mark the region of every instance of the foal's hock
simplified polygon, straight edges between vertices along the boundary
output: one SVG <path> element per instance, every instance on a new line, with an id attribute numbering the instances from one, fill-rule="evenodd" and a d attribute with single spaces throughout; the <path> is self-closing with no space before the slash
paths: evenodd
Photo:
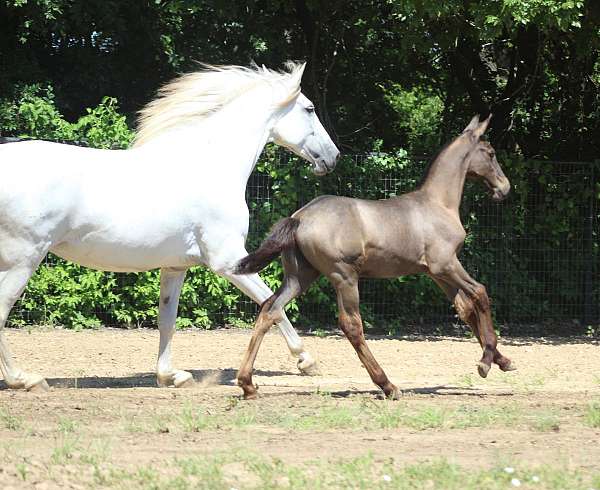
<path id="1" fill-rule="evenodd" d="M 415 191 L 386 200 L 374 201 L 323 195 L 276 224 L 260 248 L 237 263 L 236 272 L 242 274 L 256 273 L 281 254 L 285 276 L 281 287 L 262 306 L 251 341 L 238 374 L 238 382 L 246 398 L 256 397 L 256 388 L 252 383 L 252 367 L 262 339 L 268 329 L 282 320 L 285 305 L 305 291 L 319 275 L 324 274 L 335 288 L 339 310 L 339 325 L 353 346 L 374 383 L 380 387 L 388 397 L 398 397 L 399 391 L 389 380 L 369 349 L 365 341 L 359 307 L 358 281 L 360 277 L 389 278 L 418 273 L 426 273 L 436 282 L 454 304 L 461 318 L 471 327 L 483 350 L 483 355 L 477 366 L 480 376 L 486 377 L 493 361 L 503 372 L 515 369 L 514 364 L 499 352 L 491 315 L 490 304 L 485 287 L 476 281 L 464 270 L 457 257 L 466 236 L 459 215 L 459 207 L 466 177 L 482 180 L 490 190 L 494 200 L 503 200 L 510 190 L 510 184 L 497 161 L 494 149 L 489 143 L 480 139 L 487 128 L 491 116 L 481 122 L 477 115 L 457 138 L 445 147 L 433 161 L 421 186 Z"/>

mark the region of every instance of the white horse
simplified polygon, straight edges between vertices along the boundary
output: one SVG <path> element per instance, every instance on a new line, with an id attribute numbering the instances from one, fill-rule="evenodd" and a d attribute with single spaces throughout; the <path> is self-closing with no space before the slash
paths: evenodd
<path id="1" fill-rule="evenodd" d="M 97 150 L 41 141 L 16 142 L 0 145 L 2 176 L 0 180 L 0 369 L 9 388 L 48 389 L 44 377 L 23 371 L 15 365 L 2 332 L 10 310 L 26 286 L 27 281 L 49 251 L 68 260 L 100 271 L 135 272 L 161 268 L 160 297 L 158 325 L 160 334 L 157 379 L 160 386 L 182 386 L 194 381 L 190 373 L 172 368 L 170 352 L 181 288 L 188 268 L 202 263 L 234 284 L 259 304 L 273 293 L 258 276 L 233 275 L 232 271 L 237 261 L 247 255 L 245 246 L 250 214 L 245 199 L 246 183 L 267 141 L 286 147 L 309 162 L 318 176 L 334 169 L 339 152 L 315 114 L 313 104 L 299 91 L 304 65 L 289 63 L 284 73 L 256 67 L 208 67 L 203 71 L 185 75 L 163 87 L 156 98 L 141 111 L 140 123 L 133 147 L 128 150 Z M 304 348 L 301 340 L 286 317 L 279 325 L 292 353 L 298 357 L 299 370 L 311 373 L 317 363 Z"/>

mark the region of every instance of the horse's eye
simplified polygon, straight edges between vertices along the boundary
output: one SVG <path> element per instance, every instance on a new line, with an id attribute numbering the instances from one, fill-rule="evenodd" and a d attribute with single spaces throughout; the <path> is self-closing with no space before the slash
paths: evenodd
<path id="1" fill-rule="evenodd" d="M 315 111 L 315 107 L 313 106 L 308 106 L 310 107 L 306 107 L 306 111 L 309 113 L 314 113 Z"/>

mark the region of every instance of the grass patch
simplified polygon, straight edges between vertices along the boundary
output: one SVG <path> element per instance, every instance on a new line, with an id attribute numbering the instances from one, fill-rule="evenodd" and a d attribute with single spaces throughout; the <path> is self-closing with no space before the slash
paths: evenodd
<path id="1" fill-rule="evenodd" d="M 167 465 L 173 470 L 165 474 L 150 465 L 128 470 L 118 470 L 108 469 L 98 470 L 104 486 L 123 488 L 161 488 L 184 489 L 200 488 L 213 489 L 250 488 L 273 489 L 281 488 L 296 489 L 343 489 L 347 488 L 382 489 L 419 489 L 478 490 L 482 488 L 494 490 L 516 487 L 555 490 L 568 488 L 573 490 L 588 489 L 600 482 L 600 475 L 589 475 L 554 466 L 546 466 L 531 468 L 517 466 L 509 472 L 501 467 L 484 470 L 474 469 L 449 463 L 442 459 L 398 467 L 392 460 L 379 461 L 371 453 L 357 458 L 330 461 L 316 461 L 292 465 L 275 458 L 267 458 L 250 451 L 239 450 L 206 457 L 193 457 L 175 460 L 174 464 Z"/>
<path id="2" fill-rule="evenodd" d="M 557 431 L 560 429 L 560 418 L 555 412 L 551 411 L 546 411 L 533 415 L 530 423 L 530 427 L 535 430 L 540 432 L 544 432 Z"/>
<path id="3" fill-rule="evenodd" d="M 517 424 L 522 420 L 521 411 L 518 407 L 504 405 L 496 407 L 460 406 L 456 408 L 433 406 L 411 408 L 406 405 L 391 401 L 380 404 L 374 404 L 370 407 L 370 411 L 377 428 L 388 429 L 407 427 L 418 430 L 435 429 L 463 429 L 472 427 L 501 426 L 509 427 Z"/>
<path id="4" fill-rule="evenodd" d="M 584 418 L 586 425 L 595 428 L 600 428 L 600 402 L 591 402 L 586 408 Z"/>
<path id="5" fill-rule="evenodd" d="M 63 465 L 69 462 L 74 458 L 77 448 L 77 444 L 75 439 L 71 437 L 67 436 L 57 440 L 57 444 L 53 450 L 50 458 L 52 463 L 56 465 Z"/>
<path id="6" fill-rule="evenodd" d="M 223 430 L 265 427 L 276 427 L 296 431 L 359 430 L 368 431 L 373 430 L 407 428 L 415 430 L 440 430 L 491 427 L 521 427 L 531 430 L 545 432 L 559 429 L 561 420 L 556 412 L 548 410 L 535 410 L 519 404 L 496 404 L 484 406 L 476 403 L 453 406 L 431 403 L 427 404 L 365 398 L 357 400 L 341 400 L 325 394 L 315 404 L 294 406 L 279 411 L 267 404 L 230 402 L 222 409 L 210 410 L 187 402 L 178 414 L 166 412 L 153 415 L 149 422 L 138 421 L 133 425 L 129 420 L 123 429 L 129 432 L 180 432 L 187 433 L 211 430 Z M 589 406 L 589 420 L 594 420 L 594 406 Z"/>
<path id="7" fill-rule="evenodd" d="M 296 430 L 321 430 L 342 429 L 355 428 L 363 422 L 359 407 L 353 406 L 341 406 L 337 405 L 329 406 L 325 405 L 310 413 L 305 414 L 294 412 L 285 413 L 274 419 L 275 425 L 289 429 Z"/>
<path id="8" fill-rule="evenodd" d="M 22 417 L 13 414 L 10 410 L 6 409 L 0 409 L 0 422 L 4 428 L 14 431 L 18 431 L 24 428 L 24 423 Z"/>
<path id="9" fill-rule="evenodd" d="M 66 434 L 75 432 L 77 425 L 75 421 L 71 419 L 67 418 L 60 418 L 57 424 L 57 431 L 63 434 Z"/>

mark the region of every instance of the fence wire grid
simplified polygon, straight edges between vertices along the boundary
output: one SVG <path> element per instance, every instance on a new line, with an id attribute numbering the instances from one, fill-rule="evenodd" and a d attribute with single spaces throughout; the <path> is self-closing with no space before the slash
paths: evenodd
<path id="1" fill-rule="evenodd" d="M 493 202 L 481 183 L 467 183 L 461 207 L 461 217 L 468 234 L 460 259 L 468 272 L 488 289 L 497 323 L 524 325 L 537 324 L 600 325 L 600 273 L 598 183 L 600 162 L 568 162 L 528 161 L 524 166 L 504 168 L 512 184 L 511 195 L 500 204 Z M 310 176 L 305 162 L 281 153 L 278 165 L 290 169 L 284 184 L 295 191 L 290 199 L 281 199 L 281 182 L 267 170 L 255 170 L 248 181 L 246 194 L 250 210 L 250 226 L 247 246 L 250 251 L 256 248 L 274 222 L 322 194 L 329 194 L 372 199 L 384 199 L 413 190 L 422 177 L 427 164 L 426 159 L 415 159 L 406 167 L 365 168 L 377 155 L 346 156 L 332 174 L 318 178 Z M 397 331 L 411 325 L 451 325 L 457 321 L 455 313 L 437 286 L 425 274 L 389 280 L 360 280 L 361 310 L 365 324 Z M 337 322 L 334 290 L 322 280 L 317 287 L 322 293 L 317 301 L 311 291 L 297 300 L 296 324 L 313 328 L 328 328 Z M 249 299 L 242 299 L 234 305 L 224 306 L 213 326 L 228 323 L 233 316 L 253 321 L 258 307 Z M 136 278 L 117 279 L 115 289 Z M 51 257 L 41 267 L 52 267 L 56 259 Z M 46 312 L 37 312 L 36 322 L 46 318 Z M 28 321 L 30 313 L 20 311 L 21 317 Z M 111 318 L 108 312 L 98 312 L 99 317 Z M 13 310 L 19 314 L 18 302 Z"/>

